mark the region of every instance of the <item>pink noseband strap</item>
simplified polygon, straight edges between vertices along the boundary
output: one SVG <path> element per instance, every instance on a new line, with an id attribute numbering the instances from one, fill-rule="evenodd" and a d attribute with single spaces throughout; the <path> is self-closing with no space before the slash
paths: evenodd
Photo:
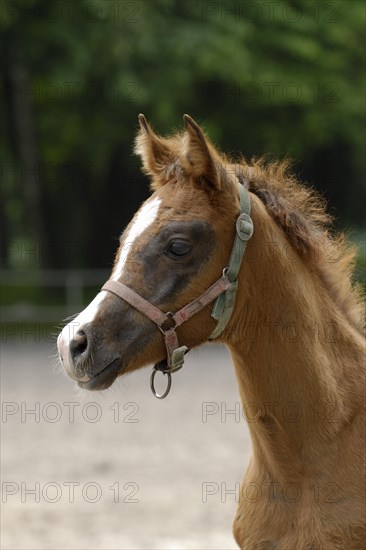
<path id="1" fill-rule="evenodd" d="M 167 319 L 167 315 L 161 311 L 152 304 L 143 298 L 130 288 L 123 284 L 109 279 L 104 285 L 101 290 L 106 290 L 123 299 L 136 309 L 142 313 L 152 321 L 159 326 L 163 325 Z"/>
<path id="2" fill-rule="evenodd" d="M 157 325 L 160 331 L 163 333 L 167 352 L 167 368 L 161 368 L 165 373 L 177 371 L 183 365 L 184 359 L 184 354 L 189 349 L 185 346 L 179 347 L 179 342 L 176 332 L 176 328 L 200 311 L 229 288 L 231 284 L 226 275 L 224 275 L 212 285 L 201 295 L 175 313 L 165 313 L 139 295 L 130 288 L 123 284 L 109 279 L 104 285 L 101 290 L 109 291 L 128 303 Z M 171 324 L 169 328 L 163 326 Z"/>

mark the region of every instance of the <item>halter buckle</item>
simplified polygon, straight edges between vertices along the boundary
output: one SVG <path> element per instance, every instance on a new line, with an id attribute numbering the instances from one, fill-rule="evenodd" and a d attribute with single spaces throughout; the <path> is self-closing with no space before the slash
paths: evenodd
<path id="1" fill-rule="evenodd" d="M 236 222 L 236 231 L 239 238 L 243 241 L 248 241 L 252 237 L 254 228 L 252 219 L 251 219 L 250 215 L 244 212 L 239 215 Z"/>

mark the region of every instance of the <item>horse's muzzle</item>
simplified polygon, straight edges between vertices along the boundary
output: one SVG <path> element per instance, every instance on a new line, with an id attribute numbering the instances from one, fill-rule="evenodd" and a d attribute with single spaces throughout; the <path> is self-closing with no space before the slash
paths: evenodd
<path id="1" fill-rule="evenodd" d="M 63 330 L 58 337 L 57 344 L 60 360 L 67 374 L 76 381 L 88 381 L 91 377 L 83 370 L 82 366 L 86 359 L 89 353 L 86 334 L 82 333 L 77 333 L 70 341 L 66 336 Z"/>
<path id="2" fill-rule="evenodd" d="M 63 330 L 58 338 L 57 343 L 60 360 L 68 376 L 77 381 L 80 387 L 90 390 L 98 390 L 105 389 L 113 383 L 121 369 L 121 358 L 120 354 L 101 350 L 100 348 L 95 350 L 92 349 L 93 344 L 88 337 L 86 332 L 80 330 L 73 335 L 71 340 Z"/>

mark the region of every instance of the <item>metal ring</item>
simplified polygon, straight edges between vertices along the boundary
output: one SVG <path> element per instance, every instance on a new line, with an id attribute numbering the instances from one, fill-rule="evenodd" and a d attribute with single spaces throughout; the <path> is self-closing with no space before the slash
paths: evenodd
<path id="1" fill-rule="evenodd" d="M 177 326 L 174 317 L 175 314 L 174 313 L 169 311 L 170 312 L 165 313 L 166 318 L 163 323 L 159 325 L 160 324 L 157 325 L 160 331 L 161 331 L 165 336 L 167 332 L 171 330 L 175 330 Z M 166 328 L 164 328 L 164 325 L 171 320 L 173 323 L 172 325 Z"/>
<path id="2" fill-rule="evenodd" d="M 164 393 L 162 394 L 158 394 L 155 388 L 154 382 L 155 376 L 158 371 L 158 370 L 154 368 L 152 374 L 151 372 L 150 385 L 151 389 L 154 396 L 159 399 L 164 399 L 169 394 L 171 387 L 171 376 L 170 372 L 159 371 L 162 372 L 165 376 L 165 373 L 168 377 L 168 381 L 166 389 Z"/>

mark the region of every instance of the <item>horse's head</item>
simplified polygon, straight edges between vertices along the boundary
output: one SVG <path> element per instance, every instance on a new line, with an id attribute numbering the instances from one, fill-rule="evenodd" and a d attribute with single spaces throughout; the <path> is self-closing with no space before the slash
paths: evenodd
<path id="1" fill-rule="evenodd" d="M 200 128 L 189 116 L 185 115 L 185 131 L 165 140 L 155 134 L 142 115 L 139 116 L 140 130 L 136 140 L 136 152 L 141 156 L 144 170 L 151 178 L 152 195 L 141 207 L 122 235 L 110 280 L 123 284 L 163 312 L 175 312 L 201 295 L 220 277 L 230 255 L 235 233 L 235 224 L 239 208 L 239 183 L 234 170 L 208 141 Z M 83 387 L 89 389 L 103 389 L 109 387 L 118 376 L 149 364 L 161 362 L 167 355 L 164 339 L 158 326 L 130 303 L 111 292 L 102 290 L 82 313 L 64 328 L 58 339 L 58 350 L 66 372 Z M 179 342 L 190 348 L 206 342 L 217 324 L 211 316 L 212 301 L 176 329 Z"/>

